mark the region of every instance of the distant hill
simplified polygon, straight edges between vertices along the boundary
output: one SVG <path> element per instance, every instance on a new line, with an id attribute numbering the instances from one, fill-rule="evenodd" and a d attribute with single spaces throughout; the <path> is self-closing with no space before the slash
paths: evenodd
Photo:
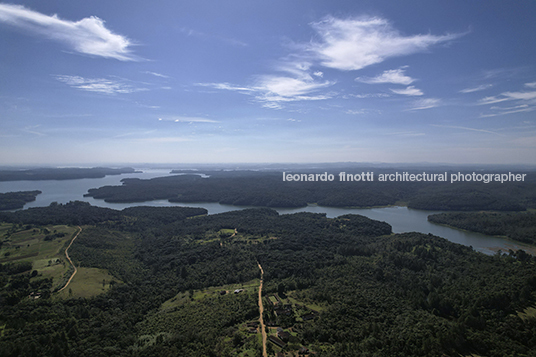
<path id="1" fill-rule="evenodd" d="M 65 180 L 89 178 L 102 178 L 108 175 L 117 175 L 137 172 L 132 168 L 128 167 L 115 169 L 114 168 L 96 167 L 94 168 L 42 168 L 22 170 L 0 170 L 0 181 L 14 181 L 29 180 L 33 181 L 44 180 Z"/>

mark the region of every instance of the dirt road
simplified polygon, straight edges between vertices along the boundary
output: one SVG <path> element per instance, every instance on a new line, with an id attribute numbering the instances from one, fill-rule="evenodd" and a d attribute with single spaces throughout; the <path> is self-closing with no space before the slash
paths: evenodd
<path id="1" fill-rule="evenodd" d="M 68 252 L 68 250 L 71 246 L 74 241 L 78 236 L 81 233 L 82 229 L 80 226 L 78 226 L 79 230 L 79 232 L 74 236 L 69 245 L 66 249 L 65 252 L 66 257 L 72 266 L 73 266 L 74 270 L 73 274 L 71 276 L 64 287 L 57 292 L 60 292 L 66 288 L 68 288 L 67 287 L 75 275 L 77 271 L 77 269 L 70 258 Z"/>
<path id="2" fill-rule="evenodd" d="M 262 300 L 262 296 L 263 278 L 264 272 L 262 266 L 258 262 L 258 266 L 261 272 L 261 276 L 259 290 L 259 302 L 260 320 L 259 318 L 261 332 L 262 336 L 263 354 L 263 357 L 268 357 L 267 353 L 267 349 L 266 345 L 267 341 L 267 337 L 265 329 L 265 327 L 263 319 L 263 312 L 264 310 Z"/>

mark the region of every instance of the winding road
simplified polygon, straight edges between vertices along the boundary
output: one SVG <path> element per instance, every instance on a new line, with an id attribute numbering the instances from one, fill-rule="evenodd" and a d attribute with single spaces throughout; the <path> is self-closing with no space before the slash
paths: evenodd
<path id="1" fill-rule="evenodd" d="M 66 257 L 72 266 L 73 266 L 74 270 L 73 274 L 71 276 L 64 287 L 57 292 L 60 292 L 66 288 L 68 288 L 67 287 L 75 275 L 77 271 L 77 269 L 70 258 L 68 252 L 68 250 L 71 246 L 74 241 L 82 231 L 82 227 L 78 226 L 79 232 L 74 236 L 69 245 L 66 249 L 65 252 Z"/>
<path id="2" fill-rule="evenodd" d="M 264 310 L 262 300 L 262 296 L 263 278 L 264 272 L 262 267 L 259 262 L 257 262 L 259 268 L 261 272 L 261 276 L 259 290 L 259 302 L 260 320 L 259 318 L 261 332 L 262 336 L 263 354 L 263 357 L 268 357 L 266 345 L 267 341 L 267 336 L 263 319 L 263 312 Z"/>

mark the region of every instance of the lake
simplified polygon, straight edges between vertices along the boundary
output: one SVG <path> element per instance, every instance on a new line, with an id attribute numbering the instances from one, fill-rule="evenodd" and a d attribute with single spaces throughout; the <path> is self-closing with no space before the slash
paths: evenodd
<path id="1" fill-rule="evenodd" d="M 416 210 L 398 206 L 393 207 L 360 209 L 356 208 L 339 208 L 311 205 L 306 207 L 296 208 L 285 208 L 275 209 L 281 214 L 288 214 L 300 212 L 325 213 L 327 217 L 331 218 L 350 213 L 362 215 L 376 220 L 388 222 L 395 233 L 412 232 L 430 233 L 447 239 L 453 242 L 473 247 L 475 250 L 488 254 L 493 254 L 499 249 L 506 251 L 510 249 L 523 249 L 532 254 L 536 254 L 536 248 L 502 238 L 459 230 L 431 223 L 427 219 L 428 215 L 441 212 Z M 82 196 L 91 188 L 96 188 L 107 185 L 121 185 L 121 180 L 125 178 L 135 178 L 146 179 L 164 176 L 168 176 L 170 170 L 164 169 L 141 169 L 143 173 L 117 175 L 96 179 L 29 181 L 18 181 L 0 182 L 0 192 L 9 192 L 39 190 L 44 192 L 36 197 L 36 201 L 26 204 L 24 208 L 48 206 L 52 202 L 65 203 L 76 200 L 88 202 L 92 205 L 120 210 L 127 207 L 144 205 L 149 206 L 187 206 L 202 207 L 208 210 L 209 214 L 215 214 L 252 207 L 241 207 L 216 203 L 171 203 L 166 200 L 160 200 L 141 203 L 109 203 L 89 197 Z"/>

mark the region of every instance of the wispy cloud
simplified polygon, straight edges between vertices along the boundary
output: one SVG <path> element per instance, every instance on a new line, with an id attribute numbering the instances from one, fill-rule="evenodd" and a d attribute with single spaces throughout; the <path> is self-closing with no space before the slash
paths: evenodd
<path id="1" fill-rule="evenodd" d="M 440 106 L 441 104 L 441 100 L 436 98 L 427 98 L 423 99 L 417 100 L 413 103 L 412 109 L 411 107 L 410 110 L 419 110 L 428 109 Z"/>
<path id="2" fill-rule="evenodd" d="M 351 115 L 362 115 L 366 113 L 366 111 L 365 109 L 362 109 L 358 110 L 346 110 L 345 113 Z"/>
<path id="3" fill-rule="evenodd" d="M 325 99 L 325 96 L 311 97 L 307 97 L 308 94 L 322 88 L 332 85 L 334 83 L 327 81 L 321 82 L 317 82 L 311 79 L 302 79 L 283 76 L 274 76 L 269 75 L 260 77 L 255 89 L 260 92 L 264 92 L 262 98 L 281 98 L 279 99 L 268 99 L 266 100 L 284 101 Z"/>
<path id="4" fill-rule="evenodd" d="M 386 98 L 392 96 L 386 93 L 366 93 L 364 94 L 349 94 L 344 96 L 343 98 L 347 99 L 351 97 L 360 99 L 371 98 Z"/>
<path id="5" fill-rule="evenodd" d="M 295 52 L 282 59 L 274 66 L 274 70 L 283 74 L 266 74 L 256 76 L 252 85 L 237 85 L 226 83 L 198 83 L 197 85 L 223 90 L 235 91 L 253 96 L 264 108 L 281 109 L 284 102 L 326 100 L 334 97 L 337 93 L 324 91 L 337 82 L 329 80 L 322 80 L 325 76 L 324 72 L 313 68 L 320 66 L 342 70 L 357 70 L 373 64 L 379 63 L 390 57 L 407 55 L 424 51 L 437 44 L 450 41 L 464 34 L 450 34 L 441 36 L 427 35 L 402 36 L 386 19 L 369 17 L 342 19 L 328 16 L 323 21 L 312 23 L 312 28 L 317 32 L 319 40 L 303 44 L 294 44 Z M 404 74 L 406 66 L 400 68 L 386 71 L 374 78 L 357 78 L 356 80 L 366 83 L 386 83 L 408 85 L 416 80 Z M 413 96 L 422 95 L 421 91 L 412 86 L 405 89 L 393 90 L 394 93 Z M 360 97 L 385 97 L 389 94 L 367 94 Z M 189 32 L 189 35 L 202 35 L 195 32 Z"/>
<path id="6" fill-rule="evenodd" d="M 39 125 L 35 125 L 33 126 L 28 126 L 23 129 L 24 132 L 32 134 L 38 136 L 45 136 L 48 135 L 43 133 L 40 131 L 35 130 L 37 129 L 41 126 Z"/>
<path id="7" fill-rule="evenodd" d="M 158 118 L 159 121 L 171 121 L 175 122 L 198 123 L 218 123 L 219 121 L 211 119 L 199 117 L 178 116 L 169 116 L 171 117 Z"/>
<path id="8" fill-rule="evenodd" d="M 481 114 L 479 118 L 483 118 L 499 116 L 518 113 L 525 112 L 530 112 L 536 110 L 536 106 L 522 105 L 518 105 L 520 106 L 510 107 L 491 107 L 490 109 L 495 111 L 493 113 Z"/>
<path id="9" fill-rule="evenodd" d="M 408 55 L 424 51 L 437 44 L 453 40 L 463 35 L 461 34 L 450 34 L 439 36 L 428 34 L 421 34 L 410 36 L 405 36 L 401 34 L 385 19 L 377 17 L 369 17 L 341 19 L 329 16 L 322 21 L 311 24 L 320 37 L 320 42 L 314 42 L 306 46 L 307 50 L 320 60 L 321 66 L 343 70 L 358 70 L 368 66 L 382 62 L 387 58 Z"/>
<path id="10" fill-rule="evenodd" d="M 529 83 L 525 83 L 525 86 L 531 88 L 536 88 L 536 82 L 533 82 Z"/>
<path id="11" fill-rule="evenodd" d="M 536 91 L 521 91 L 517 92 L 504 92 L 496 96 L 489 96 L 481 99 L 476 103 L 479 105 L 487 105 L 510 102 L 516 104 L 513 106 L 502 107 L 500 106 L 494 106 L 490 107 L 491 113 L 484 113 L 480 115 L 481 118 L 492 117 L 524 112 L 528 112 L 536 110 Z M 526 83 L 525 86 L 530 88 L 532 83 Z"/>
<path id="12" fill-rule="evenodd" d="M 458 129 L 470 131 L 480 132 L 492 134 L 501 136 L 505 136 L 504 135 L 493 131 L 482 129 L 472 128 L 460 126 L 456 126 L 442 125 L 431 124 L 431 126 L 443 128 Z"/>
<path id="13" fill-rule="evenodd" d="M 127 38 L 121 35 L 115 34 L 105 27 L 103 20 L 94 16 L 88 17 L 76 22 L 61 19 L 56 15 L 49 16 L 29 9 L 23 6 L 8 4 L 0 4 L 0 21 L 9 25 L 20 28 L 41 36 L 67 44 L 73 50 L 80 53 L 107 58 L 114 58 L 123 61 L 134 61 L 140 59 L 131 53 L 132 42 Z"/>
<path id="14" fill-rule="evenodd" d="M 331 86 L 334 82 L 326 81 L 319 82 L 304 72 L 302 73 L 295 73 L 295 77 L 286 76 L 268 75 L 258 76 L 256 83 L 250 86 L 238 86 L 227 83 L 197 83 L 196 85 L 223 90 L 236 91 L 245 94 L 254 95 L 256 100 L 262 103 L 262 107 L 274 109 L 282 109 L 282 103 L 286 102 L 301 101 L 324 100 L 333 97 L 329 94 L 312 94 L 320 89 Z"/>
<path id="15" fill-rule="evenodd" d="M 117 94 L 124 94 L 148 90 L 145 88 L 138 88 L 124 82 L 124 80 L 115 78 L 111 79 L 103 78 L 86 78 L 78 76 L 58 75 L 54 78 L 74 88 L 81 90 L 112 95 Z"/>
<path id="16" fill-rule="evenodd" d="M 401 68 L 392 70 L 388 70 L 377 76 L 372 78 L 366 77 L 360 77 L 356 78 L 356 81 L 369 84 L 381 84 L 385 83 L 396 84 L 408 85 L 414 82 L 416 80 L 406 75 L 405 74 L 405 69 L 407 66 Z"/>
<path id="17" fill-rule="evenodd" d="M 458 91 L 461 93 L 470 93 L 485 90 L 492 87 L 494 85 L 490 84 L 484 84 L 486 85 L 482 85 L 475 87 L 468 88 Z"/>
<path id="18" fill-rule="evenodd" d="M 148 71 L 143 71 L 145 72 L 141 72 L 143 73 L 152 75 L 157 77 L 164 78 L 170 78 L 169 76 L 162 74 L 154 72 Z"/>
<path id="19" fill-rule="evenodd" d="M 416 88 L 413 86 L 408 86 L 407 88 L 403 89 L 390 89 L 392 92 L 397 94 L 411 96 L 421 96 L 424 94 L 420 89 Z"/>
<path id="20" fill-rule="evenodd" d="M 194 85 L 199 86 L 208 87 L 216 89 L 243 92 L 255 92 L 255 89 L 253 88 L 242 86 L 236 86 L 229 83 L 197 83 Z"/>

